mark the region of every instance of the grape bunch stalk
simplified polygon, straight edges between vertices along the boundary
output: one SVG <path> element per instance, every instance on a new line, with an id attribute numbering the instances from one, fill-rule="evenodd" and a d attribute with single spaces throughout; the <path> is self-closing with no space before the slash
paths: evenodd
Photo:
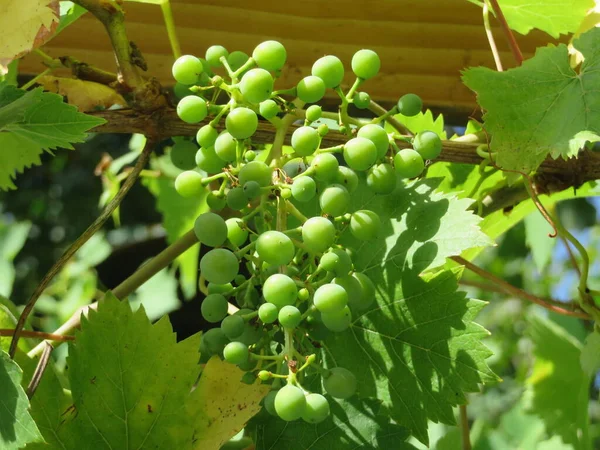
<path id="1" fill-rule="evenodd" d="M 182 120 L 192 124 L 209 121 L 197 131 L 196 142 L 178 139 L 170 151 L 171 161 L 183 171 L 175 179 L 176 192 L 185 197 L 201 196 L 209 189 L 206 201 L 211 210 L 197 217 L 194 229 L 200 244 L 211 248 L 200 260 L 200 287 L 207 293 L 200 310 L 206 321 L 221 325 L 205 332 L 200 343 L 203 359 L 216 354 L 273 387 L 263 402 L 266 410 L 286 421 L 301 419 L 318 424 L 331 414 L 327 398 L 319 392 L 310 392 L 302 385 L 320 375 L 324 394 L 341 400 L 353 396 L 357 389 L 357 379 L 344 367 L 325 367 L 318 357 L 322 342 L 329 333 L 344 332 L 355 318 L 375 302 L 375 286 L 366 274 L 354 270 L 353 256 L 357 250 L 339 245 L 340 236 L 348 231 L 360 242 L 378 239 L 383 225 L 377 213 L 367 209 L 352 210 L 351 196 L 361 182 L 376 195 L 389 195 L 401 181 L 419 176 L 425 168 L 425 161 L 437 158 L 443 145 L 435 132 L 425 131 L 412 138 L 412 147 L 400 150 L 396 144 L 397 134 L 387 132 L 382 125 L 393 112 L 413 117 L 422 110 L 422 100 L 415 94 L 402 95 L 394 109 L 372 120 L 352 118 L 348 113 L 350 103 L 362 110 L 370 106 L 370 94 L 358 90 L 364 81 L 376 76 L 381 66 L 378 54 L 365 48 L 354 53 L 350 66 L 357 79 L 345 93 L 342 87 L 345 70 L 342 60 L 330 54 L 315 61 L 311 73 L 290 89 L 274 90 L 274 83 L 288 58 L 285 47 L 275 40 L 258 44 L 251 57 L 240 51 L 229 53 L 223 46 L 208 47 L 204 59 L 189 55 L 181 56 L 171 70 L 176 81 L 177 113 Z M 321 119 L 332 118 L 348 139 L 345 144 L 324 149 L 320 144 L 330 128 Z M 251 142 L 259 124 L 259 115 L 274 125 L 277 131 L 270 146 Z M 303 106 L 320 101 L 330 88 L 342 99 L 338 113 L 324 113 L 319 105 Z M 304 121 L 291 135 L 291 148 L 282 146 L 289 127 L 297 120 Z M 238 214 L 226 220 L 216 213 L 226 207 Z M 227 101 L 218 105 L 225 92 Z M 293 102 L 283 99 L 294 95 Z"/>

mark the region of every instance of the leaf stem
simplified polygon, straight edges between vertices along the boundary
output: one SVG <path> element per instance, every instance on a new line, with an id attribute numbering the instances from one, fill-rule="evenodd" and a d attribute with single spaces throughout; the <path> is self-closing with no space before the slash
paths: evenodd
<path id="1" fill-rule="evenodd" d="M 35 84 L 36 84 L 39 79 L 44 76 L 52 72 L 53 68 L 47 68 L 42 72 L 37 75 L 28 82 L 24 84 L 24 85 L 20 87 L 21 89 L 26 90 L 28 89 Z"/>
<path id="2" fill-rule="evenodd" d="M 524 59 L 521 51 L 512 31 L 509 26 L 504 15 L 500 6 L 497 0 L 489 0 L 490 3 L 497 19 L 499 21 L 508 42 L 512 52 L 517 65 L 521 65 Z"/>
<path id="3" fill-rule="evenodd" d="M 462 439 L 462 450 L 471 450 L 472 448 L 470 438 L 470 434 L 468 418 L 467 413 L 467 405 L 459 405 L 460 415 L 460 423 Z"/>
<path id="4" fill-rule="evenodd" d="M 173 54 L 175 60 L 181 56 L 181 51 L 179 42 L 176 31 L 175 26 L 174 20 L 170 3 L 170 0 L 166 0 L 160 4 L 169 40 Z"/>
<path id="5" fill-rule="evenodd" d="M 502 64 L 498 50 L 493 34 L 490 24 L 489 17 L 489 8 L 486 0 L 483 4 L 483 21 L 486 34 L 489 43 L 494 59 L 496 65 L 497 71 L 502 72 L 503 68 Z"/>
<path id="6" fill-rule="evenodd" d="M 37 389 L 44 373 L 47 368 L 50 361 L 51 354 L 54 348 L 49 342 L 45 341 L 43 342 L 44 348 L 40 359 L 38 363 L 26 390 L 26 393 L 29 400 L 31 400 Z"/>
<path id="7" fill-rule="evenodd" d="M 392 116 L 388 116 L 386 120 L 396 131 L 403 135 L 413 136 L 413 133 L 406 127 Z M 378 116 L 385 116 L 388 112 L 383 107 L 373 100 L 371 100 L 369 106 L 369 110 Z"/>
<path id="8" fill-rule="evenodd" d="M 38 331 L 25 330 L 21 330 L 20 334 L 23 337 L 31 338 L 46 339 L 54 341 L 69 341 L 75 338 L 72 336 L 66 336 Z M 0 329 L 0 336 L 13 336 L 15 331 L 14 329 Z"/>

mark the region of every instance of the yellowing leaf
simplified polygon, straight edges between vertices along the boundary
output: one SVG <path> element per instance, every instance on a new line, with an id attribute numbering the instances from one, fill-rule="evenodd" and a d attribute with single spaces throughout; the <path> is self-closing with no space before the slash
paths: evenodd
<path id="1" fill-rule="evenodd" d="M 243 428 L 248 420 L 260 411 L 261 407 L 259 403 L 268 392 L 271 387 L 255 383 L 251 385 L 242 383 L 241 379 L 244 372 L 235 366 L 226 362 L 221 361 L 218 356 L 214 356 L 208 362 L 202 374 L 197 388 L 192 394 L 190 410 L 194 410 L 190 414 L 198 419 L 195 429 L 195 437 L 194 450 L 218 450 L 227 441 Z"/>
<path id="2" fill-rule="evenodd" d="M 59 23 L 59 0 L 3 0 L 0 4 L 0 29 L 5 38 L 0 41 L 0 72 L 6 73 L 6 65 L 18 57 L 25 54 L 42 45 L 51 38 Z"/>
<path id="3" fill-rule="evenodd" d="M 49 76 L 42 76 L 38 81 L 47 91 L 60 94 L 65 97 L 67 103 L 77 106 L 81 112 L 93 111 L 100 109 L 107 109 L 114 105 L 127 105 L 125 99 L 113 89 L 105 85 L 90 81 L 68 78 Z"/>

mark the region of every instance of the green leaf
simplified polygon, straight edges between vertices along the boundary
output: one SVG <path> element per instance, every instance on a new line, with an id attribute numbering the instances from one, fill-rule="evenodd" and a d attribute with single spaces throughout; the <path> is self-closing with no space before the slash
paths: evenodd
<path id="1" fill-rule="evenodd" d="M 40 88 L 29 91 L 24 91 L 7 83 L 0 83 L 0 129 L 2 129 L 5 125 L 23 120 L 27 109 L 42 101 L 42 89 Z"/>
<path id="2" fill-rule="evenodd" d="M 535 363 L 531 374 L 527 381 L 532 394 L 532 400 L 529 412 L 540 416 L 545 423 L 547 431 L 553 435 L 559 435 L 565 443 L 573 444 L 575 448 L 587 448 L 589 442 L 588 427 L 588 411 L 590 376 L 584 373 L 580 365 L 581 349 L 581 344 L 561 327 L 546 319 L 534 315 L 530 320 L 528 330 L 534 345 Z"/>
<path id="3" fill-rule="evenodd" d="M 520 0 L 497 0 L 511 29 L 524 35 L 529 33 L 534 28 L 540 29 L 555 38 L 559 38 L 561 34 L 575 33 L 590 9 L 594 7 L 594 0 L 530 0 L 526 1 Z"/>
<path id="4" fill-rule="evenodd" d="M 199 334 L 178 343 L 166 316 L 155 324 L 150 323 L 142 307 L 133 313 L 127 302 L 120 302 L 109 293 L 99 305 L 97 312 L 90 312 L 88 318 L 82 318 L 81 329 L 69 350 L 69 378 L 78 415 L 73 426 L 80 444 L 96 449 L 147 448 L 157 448 L 190 449 L 192 441 L 192 419 L 183 407 L 189 397 L 189 392 L 199 373 L 198 358 Z"/>
<path id="5" fill-rule="evenodd" d="M 600 368 L 600 332 L 594 332 L 587 337 L 583 348 L 581 352 L 580 362 L 584 373 L 591 377 L 593 377 Z"/>
<path id="6" fill-rule="evenodd" d="M 0 447 L 4 450 L 17 450 L 23 447 L 27 444 L 37 442 L 43 442 L 42 436 L 28 409 L 29 407 L 29 401 L 25 392 L 21 386 L 21 382 L 23 375 L 21 368 L 12 360 L 6 352 L 0 349 L 0 385 L 2 388 L 2 395 L 0 395 Z"/>
<path id="7" fill-rule="evenodd" d="M 20 312 L 11 300 L 5 297 L 0 294 L 0 328 L 7 329 L 15 329 Z M 4 336 L 0 338 L 0 350 L 9 351 L 12 336 Z M 30 345 L 27 339 L 21 336 L 18 343 L 18 348 L 23 351 L 27 351 L 30 349 Z M 29 320 L 26 324 L 25 329 L 30 329 Z"/>
<path id="8" fill-rule="evenodd" d="M 484 116 L 486 129 L 491 136 L 491 149 L 498 152 L 497 163 L 504 168 L 528 172 L 536 169 L 549 154 L 555 157 L 575 157 L 587 135 L 600 133 L 600 92 L 593 87 L 600 85 L 600 28 L 595 28 L 583 34 L 573 44 L 586 58 L 578 72 L 570 67 L 568 47 L 564 44 L 554 47 L 539 48 L 534 57 L 524 62 L 522 66 L 502 72 L 481 67 L 468 69 L 463 75 L 463 82 L 478 94 L 478 103 L 486 112 Z"/>
<path id="9" fill-rule="evenodd" d="M 388 416 L 380 414 L 380 403 L 373 399 L 359 399 L 355 397 L 346 401 L 337 400 L 329 398 L 331 414 L 325 421 L 316 425 L 310 424 L 300 420 L 288 423 L 263 411 L 261 415 L 252 420 L 248 427 L 255 432 L 256 437 L 255 441 L 257 450 L 264 450 L 276 448 L 291 450 L 320 449 L 341 450 L 350 449 L 377 450 L 381 449 L 408 450 L 416 448 L 405 441 L 408 437 L 408 433 L 406 429 L 390 421 Z"/>
<path id="10" fill-rule="evenodd" d="M 3 75 L 0 69 L 0 83 L 5 82 L 16 87 L 18 83 L 17 79 L 18 75 L 18 68 L 19 60 L 17 59 L 7 65 L 7 73 Z"/>
<path id="11" fill-rule="evenodd" d="M 379 398 L 397 424 L 408 427 L 413 435 L 423 443 L 428 444 L 427 420 L 455 425 L 454 406 L 466 403 L 465 393 L 478 391 L 480 383 L 498 381 L 484 360 L 492 354 L 481 342 L 490 333 L 472 321 L 485 303 L 480 301 L 467 299 L 464 293 L 457 292 L 460 271 L 446 271 L 423 278 L 406 266 L 402 269 L 393 264 L 387 264 L 384 269 L 376 267 L 366 272 L 378 285 L 377 304 L 367 311 L 355 316 L 350 328 L 345 332 L 333 334 L 325 342 L 327 366 L 342 366 L 352 371 L 358 379 L 359 396 Z M 378 280 L 383 273 L 383 280 Z"/>
<path id="12" fill-rule="evenodd" d="M 399 114 L 394 115 L 394 118 L 407 127 L 411 132 L 415 134 L 421 131 L 426 131 L 426 130 L 435 132 L 442 140 L 446 140 L 447 136 L 444 127 L 444 120 L 441 114 L 434 119 L 432 111 L 428 109 L 425 113 L 421 112 L 419 114 L 410 117 Z M 387 132 L 393 132 L 396 130 L 387 123 L 386 123 L 385 128 Z"/>
<path id="13" fill-rule="evenodd" d="M 166 268 L 157 273 L 151 278 L 137 289 L 135 293 L 134 300 L 130 299 L 131 306 L 143 305 L 146 312 L 150 320 L 156 320 L 165 315 L 178 309 L 181 305 L 180 301 L 177 294 L 177 281 L 174 274 L 174 270 L 169 270 Z"/>
<path id="14" fill-rule="evenodd" d="M 531 250 L 533 260 L 539 272 L 541 272 L 551 260 L 552 254 L 557 240 L 549 237 L 553 230 L 551 226 L 541 214 L 534 212 L 526 217 L 525 222 L 526 242 Z"/>
<path id="15" fill-rule="evenodd" d="M 172 166 L 167 155 L 153 161 L 153 168 L 161 170 L 162 175 L 156 178 L 144 178 L 143 183 L 156 198 L 156 206 L 163 216 L 163 225 L 166 231 L 169 243 L 173 242 L 192 228 L 197 217 L 208 209 L 205 202 L 205 195 L 193 198 L 185 198 L 178 194 L 174 187 L 174 178 L 180 171 Z M 197 288 L 198 268 L 198 249 L 196 247 L 186 251 L 176 260 L 181 272 L 180 282 L 186 298 L 191 298 L 195 293 Z"/>
<path id="16" fill-rule="evenodd" d="M 60 1 L 60 21 L 57 29 L 55 32 L 54 36 L 58 35 L 61 32 L 67 27 L 76 21 L 80 17 L 88 11 L 81 6 L 73 3 L 72 1 Z"/>
<path id="17" fill-rule="evenodd" d="M 59 147 L 72 149 L 72 143 L 83 142 L 86 137 L 85 131 L 106 122 L 102 119 L 79 113 L 76 107 L 64 103 L 62 97 L 55 94 L 42 92 L 40 88 L 22 95 L 11 91 L 6 92 L 6 86 L 0 93 L 0 123 L 5 122 L 0 128 L 0 146 L 3 150 L 0 154 L 0 189 L 4 190 L 16 188 L 12 180 L 17 172 L 21 172 L 27 167 L 40 164 L 40 156 L 43 151 L 50 151 Z M 7 123 L 6 114 L 16 114 L 18 120 Z M 24 102 L 26 106 L 23 112 Z"/>
<path id="18" fill-rule="evenodd" d="M 11 294 L 15 278 L 15 270 L 13 261 L 24 245 L 29 233 L 31 226 L 31 222 L 20 222 L 8 224 L 0 220 L 0 295 L 9 296 Z"/>

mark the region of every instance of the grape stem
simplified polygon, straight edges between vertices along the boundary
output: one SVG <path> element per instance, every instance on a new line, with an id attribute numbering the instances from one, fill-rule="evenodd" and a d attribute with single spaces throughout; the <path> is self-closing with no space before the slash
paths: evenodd
<path id="1" fill-rule="evenodd" d="M 282 155 L 282 149 L 288 129 L 295 120 L 297 115 L 289 113 L 285 115 L 282 119 L 278 126 L 276 127 L 276 131 L 271 148 L 268 152 L 265 162 L 268 165 L 273 165 L 272 163 L 279 167 L 280 159 Z M 304 105 L 298 105 L 299 109 Z"/>
<path id="2" fill-rule="evenodd" d="M 483 21 L 486 34 L 494 59 L 497 71 L 501 72 L 503 71 L 503 67 L 500 56 L 493 34 L 490 24 L 489 17 L 489 8 L 487 0 L 485 0 L 483 4 L 483 11 L 482 13 L 483 17 Z"/>
<path id="3" fill-rule="evenodd" d="M 162 13 L 165 24 L 170 45 L 173 53 L 174 59 L 178 59 L 181 55 L 181 51 L 179 42 L 176 31 L 175 26 L 174 20 L 170 3 L 170 0 L 167 0 L 160 3 Z"/>
<path id="4" fill-rule="evenodd" d="M 302 223 L 306 222 L 308 220 L 306 216 L 305 216 L 290 202 L 286 200 L 286 207 L 287 211 L 295 217 Z"/>

